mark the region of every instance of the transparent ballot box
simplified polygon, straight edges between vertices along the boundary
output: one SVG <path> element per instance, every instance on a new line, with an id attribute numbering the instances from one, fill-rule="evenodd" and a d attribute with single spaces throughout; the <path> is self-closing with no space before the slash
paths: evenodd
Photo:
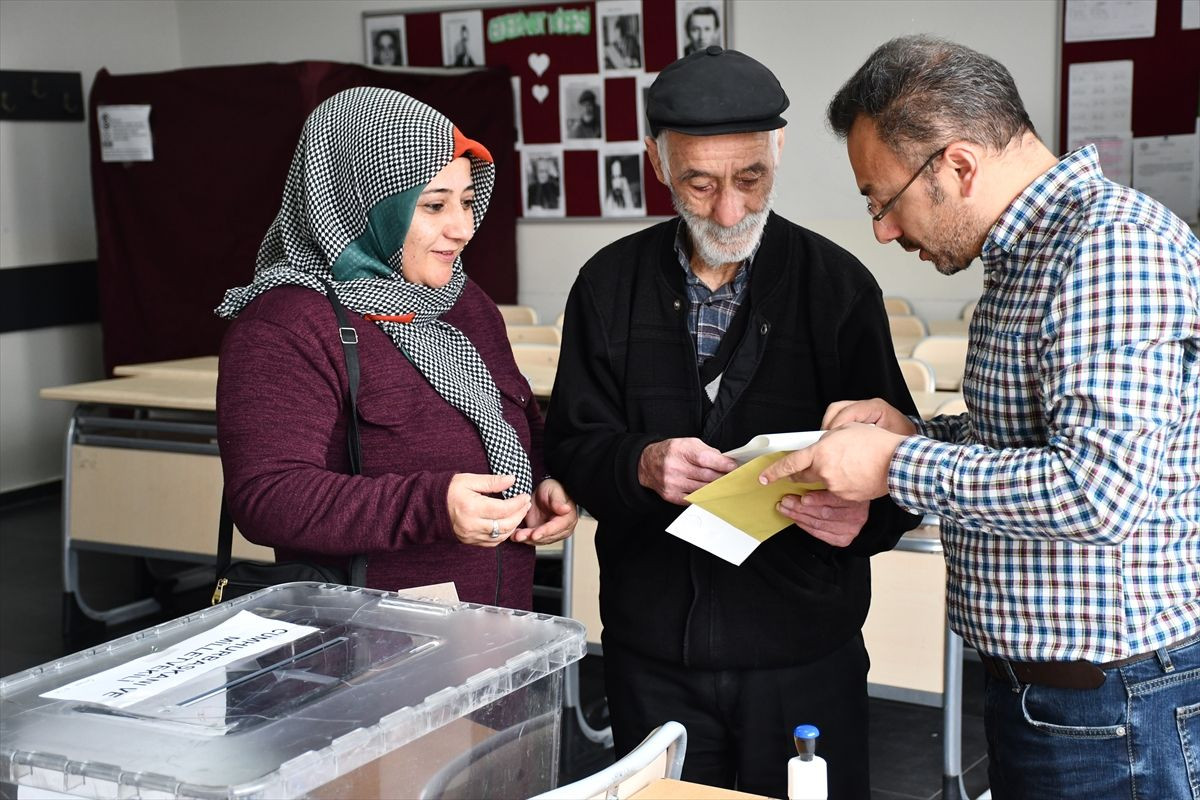
<path id="1" fill-rule="evenodd" d="M 585 654 L 585 628 L 574 620 L 463 603 L 444 604 L 408 599 L 390 593 L 314 583 L 295 583 L 272 587 L 0 680 L 0 783 L 8 784 L 6 796 L 52 796 L 108 798 L 452 798 L 526 797 L 553 787 L 557 782 L 564 668 Z"/>

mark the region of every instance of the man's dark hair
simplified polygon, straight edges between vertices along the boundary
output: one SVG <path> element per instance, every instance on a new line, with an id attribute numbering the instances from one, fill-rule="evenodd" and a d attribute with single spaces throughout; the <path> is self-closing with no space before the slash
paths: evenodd
<path id="1" fill-rule="evenodd" d="M 708 15 L 714 17 L 714 28 L 720 28 L 720 18 L 717 12 L 713 7 L 707 6 L 700 6 L 693 9 L 686 17 L 684 25 L 685 30 L 689 27 L 693 17 L 697 15 Z"/>
<path id="2" fill-rule="evenodd" d="M 941 39 L 921 35 L 895 38 L 880 46 L 834 96 L 827 109 L 828 127 L 844 141 L 856 119 L 862 114 L 875 122 L 878 137 L 895 152 L 911 159 L 923 158 L 930 148 L 959 138 L 1000 151 L 1027 130 L 1036 134 L 1010 73 L 1001 63 L 972 49 Z"/>

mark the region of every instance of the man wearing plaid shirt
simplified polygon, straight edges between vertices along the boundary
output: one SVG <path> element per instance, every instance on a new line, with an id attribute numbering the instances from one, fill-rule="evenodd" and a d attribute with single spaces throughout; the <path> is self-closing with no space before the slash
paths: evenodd
<path id="1" fill-rule="evenodd" d="M 970 326 L 963 394 L 969 413 L 922 422 L 877 399 L 834 403 L 824 415 L 825 438 L 765 471 L 764 482 L 788 475 L 824 482 L 835 495 L 860 500 L 888 494 L 903 507 L 942 516 L 951 626 L 979 651 L 988 673 L 985 717 L 994 798 L 1200 798 L 1200 244 L 1181 219 L 1147 196 L 1104 179 L 1092 145 L 1058 159 L 1038 140 L 1008 70 L 994 60 L 959 45 L 923 37 L 903 37 L 880 47 L 834 97 L 827 114 L 833 131 L 846 140 L 852 168 L 881 243 L 895 241 L 948 275 L 982 259 L 985 286 Z"/>

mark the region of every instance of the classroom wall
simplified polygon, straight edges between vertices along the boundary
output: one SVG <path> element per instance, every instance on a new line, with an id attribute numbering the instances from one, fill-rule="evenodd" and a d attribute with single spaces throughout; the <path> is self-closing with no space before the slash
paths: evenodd
<path id="1" fill-rule="evenodd" d="M 873 271 L 886 293 L 907 296 L 927 319 L 951 317 L 981 290 L 980 267 L 946 278 L 896 246 L 882 247 L 875 243 L 841 145 L 824 129 L 823 112 L 828 99 L 876 45 L 897 34 L 923 32 L 945 35 L 995 56 L 1011 68 L 1036 126 L 1048 142 L 1056 141 L 1059 0 L 1008 0 L 1003 3 L 943 0 L 734 0 L 729 21 L 732 47 L 749 52 L 774 70 L 791 98 L 777 210 L 794 221 L 817 230 L 858 255 Z M 362 11 L 429 10 L 432 0 L 54 0 L 3 0 L 0 4 L 0 69 L 81 70 L 86 93 L 99 66 L 120 73 L 227 64 L 316 59 L 362 62 Z M 95 259 L 86 137 L 85 123 L 0 123 L 0 268 Z M 39 387 L 100 377 L 99 329 L 96 325 L 0 334 L 0 492 L 61 477 L 61 441 L 68 407 L 36 398 Z M 604 244 L 643 227 L 647 221 L 519 221 L 518 226 L 519 298 L 549 320 L 558 314 L 579 265 Z"/>
<path id="2" fill-rule="evenodd" d="M 0 269 L 95 260 L 96 246 L 89 171 L 87 120 L 60 122 L 0 122 Z M 138 72 L 174 69 L 181 66 L 176 3 L 133 0 L 3 0 L 0 4 L 0 69 L 81 71 L 85 97 L 97 70 L 104 65 L 114 72 Z M 62 477 L 62 440 L 71 409 L 68 403 L 41 400 L 37 393 L 42 387 L 102 378 L 99 324 L 85 324 L 0 333 L 0 491 L 19 489 Z"/>

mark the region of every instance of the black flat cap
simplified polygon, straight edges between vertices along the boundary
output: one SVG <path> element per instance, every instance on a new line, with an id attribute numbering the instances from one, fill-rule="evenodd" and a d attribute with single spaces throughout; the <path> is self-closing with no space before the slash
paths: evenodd
<path id="1" fill-rule="evenodd" d="M 772 130 L 786 126 L 786 121 L 780 115 L 789 105 L 789 100 L 775 75 L 762 64 L 743 53 L 714 45 L 677 60 L 662 70 L 649 89 L 646 102 L 646 113 L 652 136 L 664 128 L 692 135 L 711 135 Z"/>

